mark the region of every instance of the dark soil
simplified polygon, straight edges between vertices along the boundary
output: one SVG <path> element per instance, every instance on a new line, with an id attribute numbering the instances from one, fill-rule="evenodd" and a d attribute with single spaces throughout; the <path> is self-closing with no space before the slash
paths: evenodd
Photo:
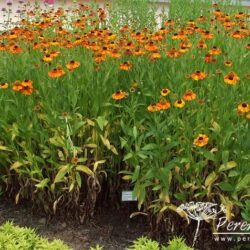
<path id="1" fill-rule="evenodd" d="M 30 207 L 22 205 L 13 205 L 13 203 L 0 201 L 0 225 L 7 221 L 13 221 L 16 225 L 34 228 L 39 235 L 44 236 L 52 240 L 55 239 L 60 239 L 75 250 L 88 250 L 92 246 L 98 244 L 104 247 L 105 250 L 122 250 L 131 244 L 133 240 L 143 235 L 148 235 L 149 229 L 144 218 L 135 218 L 131 219 L 129 218 L 130 212 L 128 206 L 120 212 L 115 209 L 110 208 L 98 213 L 94 219 L 82 225 L 73 220 L 69 221 L 68 218 L 65 222 L 62 218 L 54 218 L 48 222 L 45 217 L 35 214 Z"/>
<path id="2" fill-rule="evenodd" d="M 136 207 L 127 203 L 118 209 L 114 208 L 106 208 L 96 213 L 95 218 L 81 226 L 77 221 L 63 217 L 54 217 L 48 221 L 42 214 L 37 214 L 27 205 L 15 205 L 10 202 L 0 200 L 0 225 L 7 221 L 13 221 L 16 225 L 34 228 L 39 235 L 45 236 L 51 240 L 56 239 L 60 239 L 68 245 L 74 250 L 89 250 L 90 247 L 99 244 L 100 246 L 104 246 L 104 250 L 124 250 L 128 246 L 136 239 L 141 236 L 147 236 L 151 235 L 147 220 L 145 216 L 140 216 L 130 219 L 129 217 L 131 213 L 136 211 Z M 196 249 L 203 250 L 245 250 L 250 249 L 250 241 L 237 243 L 235 241 L 231 242 L 215 242 L 209 229 L 206 225 L 203 225 L 196 247 Z M 188 225 L 184 221 L 182 225 L 178 225 L 179 230 L 182 227 L 183 231 L 180 235 L 184 236 L 189 244 L 192 244 L 193 235 L 196 227 L 195 223 Z M 166 233 L 163 237 L 155 237 L 166 245 Z"/>

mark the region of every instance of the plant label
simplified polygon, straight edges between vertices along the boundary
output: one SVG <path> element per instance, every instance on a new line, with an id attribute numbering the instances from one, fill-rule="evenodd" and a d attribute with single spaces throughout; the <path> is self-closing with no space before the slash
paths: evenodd
<path id="1" fill-rule="evenodd" d="M 133 196 L 132 191 L 122 191 L 122 201 L 137 201 L 137 198 Z"/>

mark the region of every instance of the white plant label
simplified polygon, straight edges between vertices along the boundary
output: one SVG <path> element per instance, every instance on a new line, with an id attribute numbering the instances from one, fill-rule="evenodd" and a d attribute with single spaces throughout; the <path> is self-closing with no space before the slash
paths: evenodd
<path id="1" fill-rule="evenodd" d="M 122 191 L 122 201 L 137 201 L 137 198 L 133 196 L 132 191 Z"/>

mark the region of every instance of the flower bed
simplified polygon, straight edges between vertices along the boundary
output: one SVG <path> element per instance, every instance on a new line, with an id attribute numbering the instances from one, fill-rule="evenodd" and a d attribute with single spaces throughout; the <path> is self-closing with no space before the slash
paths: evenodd
<path id="1" fill-rule="evenodd" d="M 209 201 L 221 203 L 226 207 L 228 220 L 234 215 L 247 214 L 246 203 L 249 196 L 250 174 L 250 145 L 249 26 L 249 14 L 241 7 L 230 8 L 206 1 L 192 12 L 186 3 L 187 13 L 194 15 L 191 21 L 188 16 L 179 16 L 177 9 L 184 6 L 171 5 L 169 20 L 163 14 L 160 19 L 156 15 L 156 8 L 141 0 L 135 7 L 132 0 L 106 4 L 104 8 L 93 5 L 75 4 L 71 10 L 57 9 L 42 10 L 39 6 L 35 8 L 25 6 L 25 15 L 14 28 L 1 33 L 0 102 L 0 190 L 3 195 L 13 197 L 16 203 L 27 200 L 40 209 L 51 215 L 57 213 L 72 214 L 82 222 L 93 215 L 97 205 L 109 199 L 118 203 L 122 190 L 132 189 L 138 201 L 138 209 L 150 217 L 152 213 L 157 214 L 157 224 L 164 221 L 168 211 L 174 211 L 186 218 L 177 208 L 180 204 L 190 201 Z"/>

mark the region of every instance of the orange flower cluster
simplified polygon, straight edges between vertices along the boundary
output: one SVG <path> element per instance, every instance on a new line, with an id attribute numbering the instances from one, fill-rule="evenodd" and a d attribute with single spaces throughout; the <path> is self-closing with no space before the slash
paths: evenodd
<path id="1" fill-rule="evenodd" d="M 151 112 L 155 112 L 169 109 L 171 106 L 171 104 L 165 97 L 168 96 L 171 92 L 172 91 L 166 88 L 160 91 L 161 96 L 162 96 L 165 98 L 163 98 L 157 103 L 150 104 L 147 108 L 148 111 Z M 195 94 L 192 90 L 188 90 L 184 93 L 183 98 L 184 99 L 179 99 L 174 102 L 174 106 L 177 108 L 184 108 L 184 107 L 186 104 L 185 100 L 186 102 L 191 101 L 196 99 L 196 92 Z"/>
<path id="2" fill-rule="evenodd" d="M 33 84 L 32 80 L 23 80 L 25 81 L 20 82 L 22 81 L 15 81 L 13 84 L 12 90 L 13 89 L 15 91 L 19 92 L 24 95 L 31 95 L 33 92 Z"/>
<path id="3" fill-rule="evenodd" d="M 18 25 L 10 30 L 2 33 L 0 37 L 0 51 L 15 54 L 19 54 L 33 50 L 39 55 L 44 67 L 53 66 L 48 71 L 48 78 L 59 78 L 81 67 L 81 62 L 76 60 L 66 61 L 64 68 L 60 66 L 64 50 L 70 53 L 72 49 L 79 51 L 83 48 L 92 55 L 96 70 L 100 69 L 102 64 L 110 59 L 117 69 L 128 75 L 137 67 L 135 58 L 142 58 L 152 62 L 168 60 L 172 62 L 186 56 L 196 60 L 200 53 L 205 66 L 209 63 L 219 64 L 222 60 L 222 68 L 216 69 L 210 74 L 209 70 L 202 68 L 186 76 L 196 81 L 207 80 L 208 76 L 223 73 L 225 68 L 232 67 L 233 63 L 226 54 L 226 48 L 217 44 L 217 36 L 222 33 L 225 39 L 233 41 L 242 40 L 243 49 L 248 53 L 250 46 L 246 41 L 250 34 L 248 23 L 249 14 L 240 12 L 230 16 L 218 9 L 218 5 L 213 6 L 211 19 L 204 16 L 186 22 L 182 24 L 172 20 L 164 21 L 163 27 L 152 30 L 148 28 L 137 29 L 127 24 L 121 27 L 115 33 L 107 24 L 107 19 L 109 7 L 94 9 L 87 5 L 79 4 L 71 19 L 66 11 L 61 8 L 44 11 L 27 11 L 27 19 L 22 19 Z M 150 112 L 169 109 L 171 105 L 167 98 L 172 92 L 168 89 L 162 89 L 160 93 L 162 100 L 147 107 Z M 173 106 L 177 108 L 184 108 L 187 102 L 197 99 L 196 93 L 188 89 L 183 96 L 173 102 Z M 17 82 L 13 85 L 13 89 L 27 95 L 31 94 L 33 90 L 32 83 Z M 232 70 L 224 76 L 224 84 L 236 85 L 241 78 Z M 121 100 L 129 96 L 126 91 L 121 90 L 112 94 L 112 99 Z M 0 89 L 8 89 L 8 83 L 1 83 Z M 131 86 L 130 92 L 136 91 L 137 87 Z M 67 20 L 67 29 L 62 20 Z M 188 55 L 189 51 L 193 54 Z M 199 102 L 203 104 L 204 100 Z"/>

